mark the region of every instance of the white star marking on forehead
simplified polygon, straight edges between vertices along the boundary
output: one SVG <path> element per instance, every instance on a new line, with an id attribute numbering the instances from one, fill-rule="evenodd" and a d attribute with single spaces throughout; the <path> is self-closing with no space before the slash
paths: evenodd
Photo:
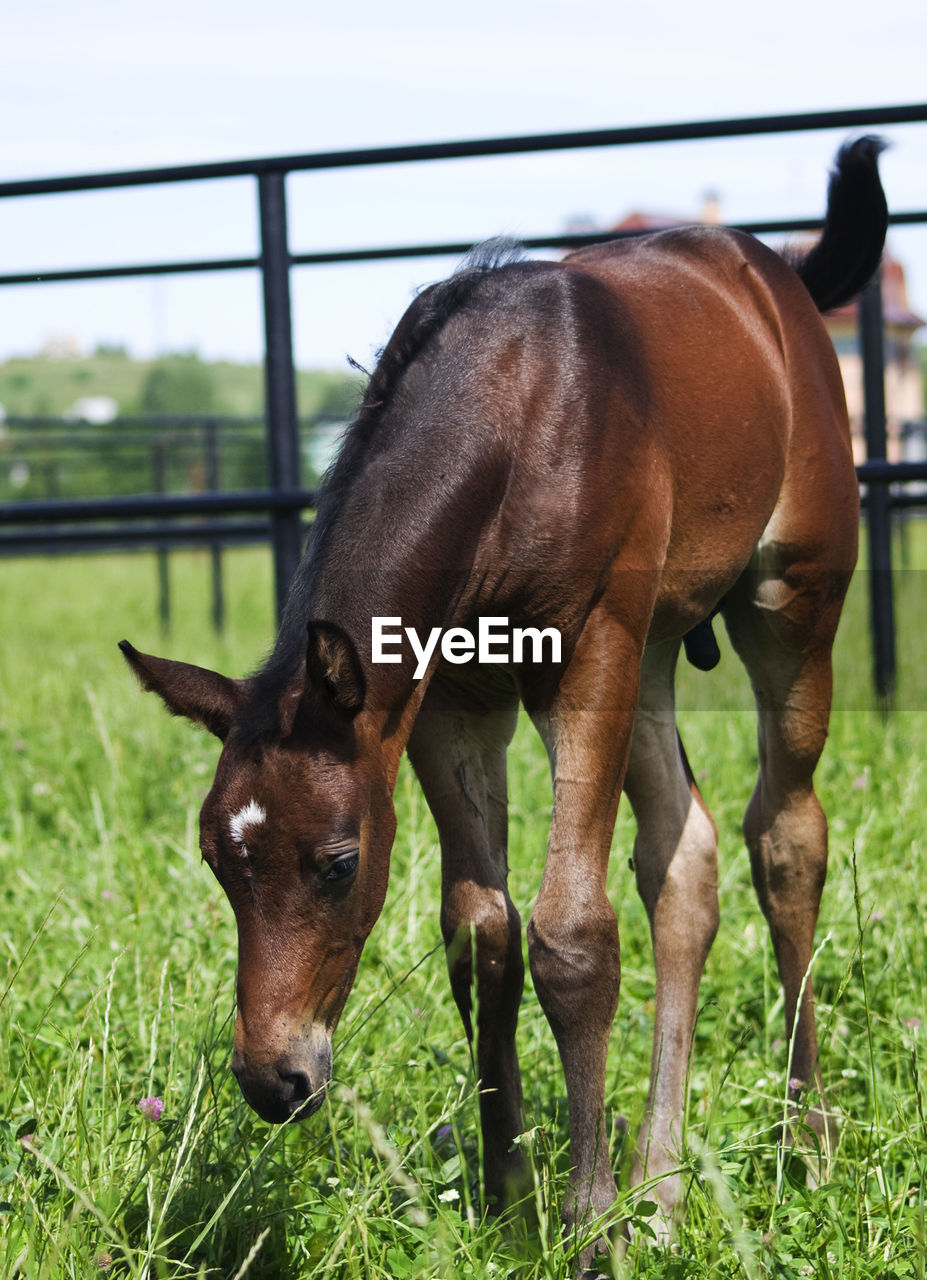
<path id="1" fill-rule="evenodd" d="M 229 818 L 229 827 L 232 840 L 237 844 L 244 845 L 244 833 L 246 828 L 263 823 L 266 819 L 266 810 L 252 798 L 247 804 Z"/>

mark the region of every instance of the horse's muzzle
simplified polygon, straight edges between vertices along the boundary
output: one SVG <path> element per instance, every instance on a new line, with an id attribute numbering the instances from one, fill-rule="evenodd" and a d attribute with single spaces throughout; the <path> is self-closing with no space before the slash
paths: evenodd
<path id="1" fill-rule="evenodd" d="M 283 1123 L 293 1118 L 301 1120 L 308 1118 L 321 1107 L 331 1075 L 332 1063 L 331 1045 L 327 1035 L 317 1033 L 292 1040 L 286 1053 L 274 1060 L 256 1060 L 250 1055 L 236 1050 L 233 1054 L 231 1067 L 246 1101 L 261 1118 L 270 1123 Z"/>

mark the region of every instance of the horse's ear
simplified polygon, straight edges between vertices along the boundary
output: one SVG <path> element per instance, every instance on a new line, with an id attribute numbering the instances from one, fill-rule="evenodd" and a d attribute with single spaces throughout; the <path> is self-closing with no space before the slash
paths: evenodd
<path id="1" fill-rule="evenodd" d="M 310 683 L 316 687 L 321 686 L 336 709 L 349 718 L 355 717 L 362 708 L 366 690 L 366 683 L 360 659 L 352 640 L 341 628 L 327 622 L 313 621 L 308 624 L 307 647 L 307 666 Z"/>
<path id="2" fill-rule="evenodd" d="M 204 726 L 223 741 L 226 737 L 241 705 L 244 691 L 244 682 L 233 680 L 213 671 L 177 661 L 164 659 L 141 653 L 126 641 L 120 641 L 119 647 L 143 688 L 158 694 L 172 714 L 181 715 Z"/>

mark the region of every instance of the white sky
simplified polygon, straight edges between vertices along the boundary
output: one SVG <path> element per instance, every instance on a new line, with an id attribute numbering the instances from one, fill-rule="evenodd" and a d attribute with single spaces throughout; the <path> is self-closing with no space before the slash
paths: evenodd
<path id="1" fill-rule="evenodd" d="M 324 6 L 315 0 L 161 0 L 156 6 L 132 0 L 33 0 L 29 6 L 7 2 L 0 53 L 0 180 L 387 144 L 917 102 L 927 98 L 927 3 L 899 0 L 883 9 L 868 0 L 784 0 L 765 6 L 742 0 L 666 0 L 651 4 L 621 0 L 471 0 L 467 3 L 365 0 Z M 817 215 L 823 208 L 827 169 L 843 134 L 814 134 L 633 148 L 293 176 L 288 185 L 292 250 L 558 232 L 572 215 L 589 214 L 607 224 L 634 207 L 695 216 L 707 188 L 717 189 L 728 220 Z M 0 273 L 136 261 L 246 255 L 256 252 L 255 183 L 242 181 L 0 201 Z M 88 348 L 100 341 L 125 342 L 136 356 L 194 347 L 207 357 L 259 358 L 262 323 L 256 274 L 0 289 L 0 358 L 34 352 L 49 336 L 72 335 Z M 397 264 L 299 270 L 293 274 L 296 359 L 303 366 L 342 367 L 346 352 L 367 364 L 405 307 L 415 286 L 446 274 L 453 262 L 429 259 Z M 907 126 L 883 131 L 894 143 L 882 166 L 891 208 L 927 208 L 927 126 Z M 927 227 L 891 232 L 891 247 L 907 266 L 912 306 L 927 315 Z"/>

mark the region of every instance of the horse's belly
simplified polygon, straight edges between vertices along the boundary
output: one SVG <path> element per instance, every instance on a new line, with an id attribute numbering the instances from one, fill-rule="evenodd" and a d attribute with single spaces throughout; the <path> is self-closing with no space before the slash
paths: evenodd
<path id="1" fill-rule="evenodd" d="M 750 562 L 776 503 L 777 492 L 770 486 L 767 492 L 755 493 L 753 502 L 740 504 L 736 509 L 707 511 L 681 541 L 670 548 L 662 569 L 647 641 L 652 642 L 681 637 L 716 608 Z"/>

